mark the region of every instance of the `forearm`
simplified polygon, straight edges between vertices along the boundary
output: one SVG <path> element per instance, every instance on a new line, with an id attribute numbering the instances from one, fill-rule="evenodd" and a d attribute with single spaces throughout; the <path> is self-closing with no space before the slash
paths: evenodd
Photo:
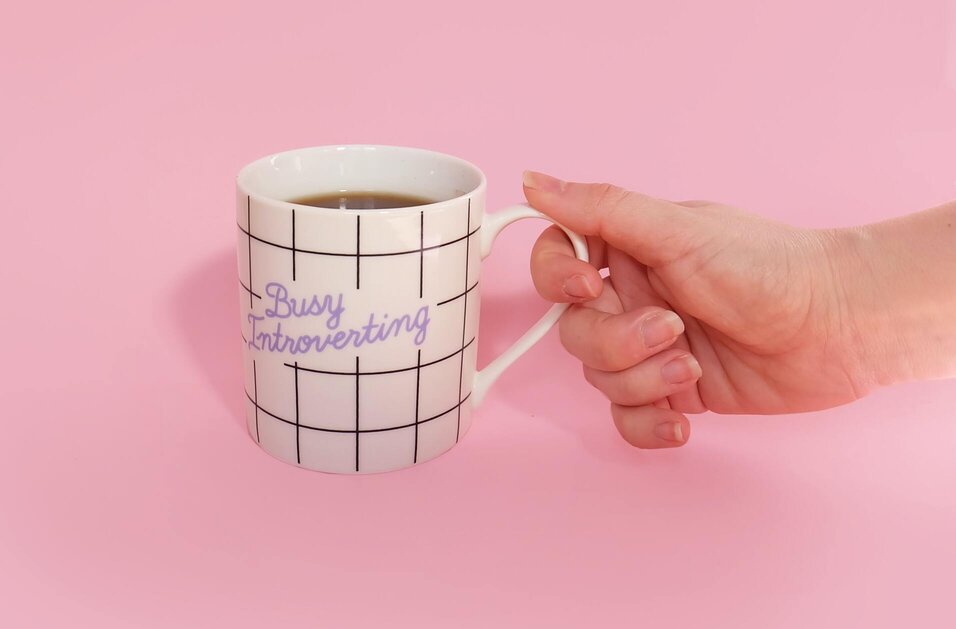
<path id="1" fill-rule="evenodd" d="M 923 212 L 855 229 L 837 230 L 831 242 L 840 250 L 833 253 L 843 262 L 839 280 L 855 348 L 862 365 L 876 384 L 884 385 L 907 381 L 956 376 L 956 201 Z"/>

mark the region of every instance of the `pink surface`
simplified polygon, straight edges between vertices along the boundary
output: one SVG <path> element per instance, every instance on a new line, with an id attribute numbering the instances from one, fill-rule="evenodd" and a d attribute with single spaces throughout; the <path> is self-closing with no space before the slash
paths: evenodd
<path id="1" fill-rule="evenodd" d="M 0 22 L 3 357 L 0 457 L 0 624 L 7 626 L 137 627 L 368 626 L 952 627 L 956 555 L 956 389 L 951 382 L 922 383 L 884 391 L 850 407 L 798 417 L 697 417 L 692 442 L 680 451 L 636 452 L 617 437 L 601 397 L 585 384 L 552 335 L 504 377 L 460 446 L 439 460 L 405 472 L 369 477 L 334 477 L 294 469 L 263 454 L 243 431 L 234 261 L 233 178 L 239 166 L 263 154 L 296 146 L 349 142 L 408 144 L 459 154 L 487 171 L 492 209 L 519 199 L 523 167 L 583 180 L 604 179 L 664 197 L 718 199 L 801 225 L 852 224 L 919 209 L 956 197 L 956 2 L 946 2 L 662 3 L 587 2 L 566 11 L 545 4 L 413 2 L 392 3 L 103 3 L 22 4 Z M 512 228 L 484 269 L 482 362 L 506 345 L 545 307 L 531 292 L 526 257 L 539 224 Z"/>

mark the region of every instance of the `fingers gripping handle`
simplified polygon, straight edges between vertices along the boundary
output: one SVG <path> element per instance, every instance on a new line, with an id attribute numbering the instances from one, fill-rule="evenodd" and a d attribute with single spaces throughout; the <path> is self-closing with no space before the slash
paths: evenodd
<path id="1" fill-rule="evenodd" d="M 511 364 L 540 340 L 558 320 L 570 304 L 554 304 L 542 317 L 505 351 L 493 360 L 483 369 L 476 372 L 472 396 L 473 405 L 477 406 L 482 402 L 489 388 Z M 588 249 L 586 241 L 582 236 L 564 227 L 542 213 L 526 205 L 516 205 L 486 216 L 483 222 L 481 232 L 481 257 L 485 258 L 490 254 L 494 241 L 505 227 L 519 220 L 527 218 L 540 218 L 554 223 L 563 230 L 572 243 L 576 256 L 583 261 L 588 261 Z"/>

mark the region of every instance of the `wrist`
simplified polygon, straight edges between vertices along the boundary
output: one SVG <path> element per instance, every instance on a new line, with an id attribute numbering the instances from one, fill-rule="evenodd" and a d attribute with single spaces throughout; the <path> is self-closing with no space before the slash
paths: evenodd
<path id="1" fill-rule="evenodd" d="M 841 362 L 845 372 L 860 396 L 878 387 L 888 385 L 896 380 L 896 375 L 890 371 L 883 340 L 887 326 L 884 309 L 879 308 L 879 295 L 884 292 L 879 285 L 879 270 L 873 267 L 875 257 L 873 251 L 879 247 L 873 243 L 873 236 L 865 227 L 818 230 L 823 251 L 820 293 L 825 296 L 825 327 L 828 331 L 828 343 L 833 349 L 833 359 Z"/>
<path id="2" fill-rule="evenodd" d="M 830 230 L 824 236 L 835 296 L 839 301 L 836 332 L 865 389 L 908 381 L 944 377 L 956 375 L 956 220 L 956 205 L 864 227 Z"/>

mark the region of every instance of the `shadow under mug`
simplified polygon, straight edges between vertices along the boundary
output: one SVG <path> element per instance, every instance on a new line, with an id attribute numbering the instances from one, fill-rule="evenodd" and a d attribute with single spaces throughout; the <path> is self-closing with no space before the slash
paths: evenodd
<path id="1" fill-rule="evenodd" d="M 556 304 L 507 350 L 478 372 L 476 365 L 481 262 L 504 227 L 522 218 L 549 218 L 523 204 L 485 216 L 486 179 L 480 170 L 465 160 L 430 151 L 392 146 L 349 145 L 306 148 L 263 157 L 240 170 L 237 182 L 238 265 L 248 432 L 266 452 L 289 463 L 324 472 L 361 473 L 391 471 L 432 459 L 451 448 L 467 432 L 475 409 L 502 372 L 546 333 L 568 305 Z M 288 201 L 308 195 L 344 191 L 375 191 L 437 200 L 426 205 L 389 209 L 356 210 L 313 207 Z M 585 239 L 563 227 L 580 259 L 588 259 Z"/>

